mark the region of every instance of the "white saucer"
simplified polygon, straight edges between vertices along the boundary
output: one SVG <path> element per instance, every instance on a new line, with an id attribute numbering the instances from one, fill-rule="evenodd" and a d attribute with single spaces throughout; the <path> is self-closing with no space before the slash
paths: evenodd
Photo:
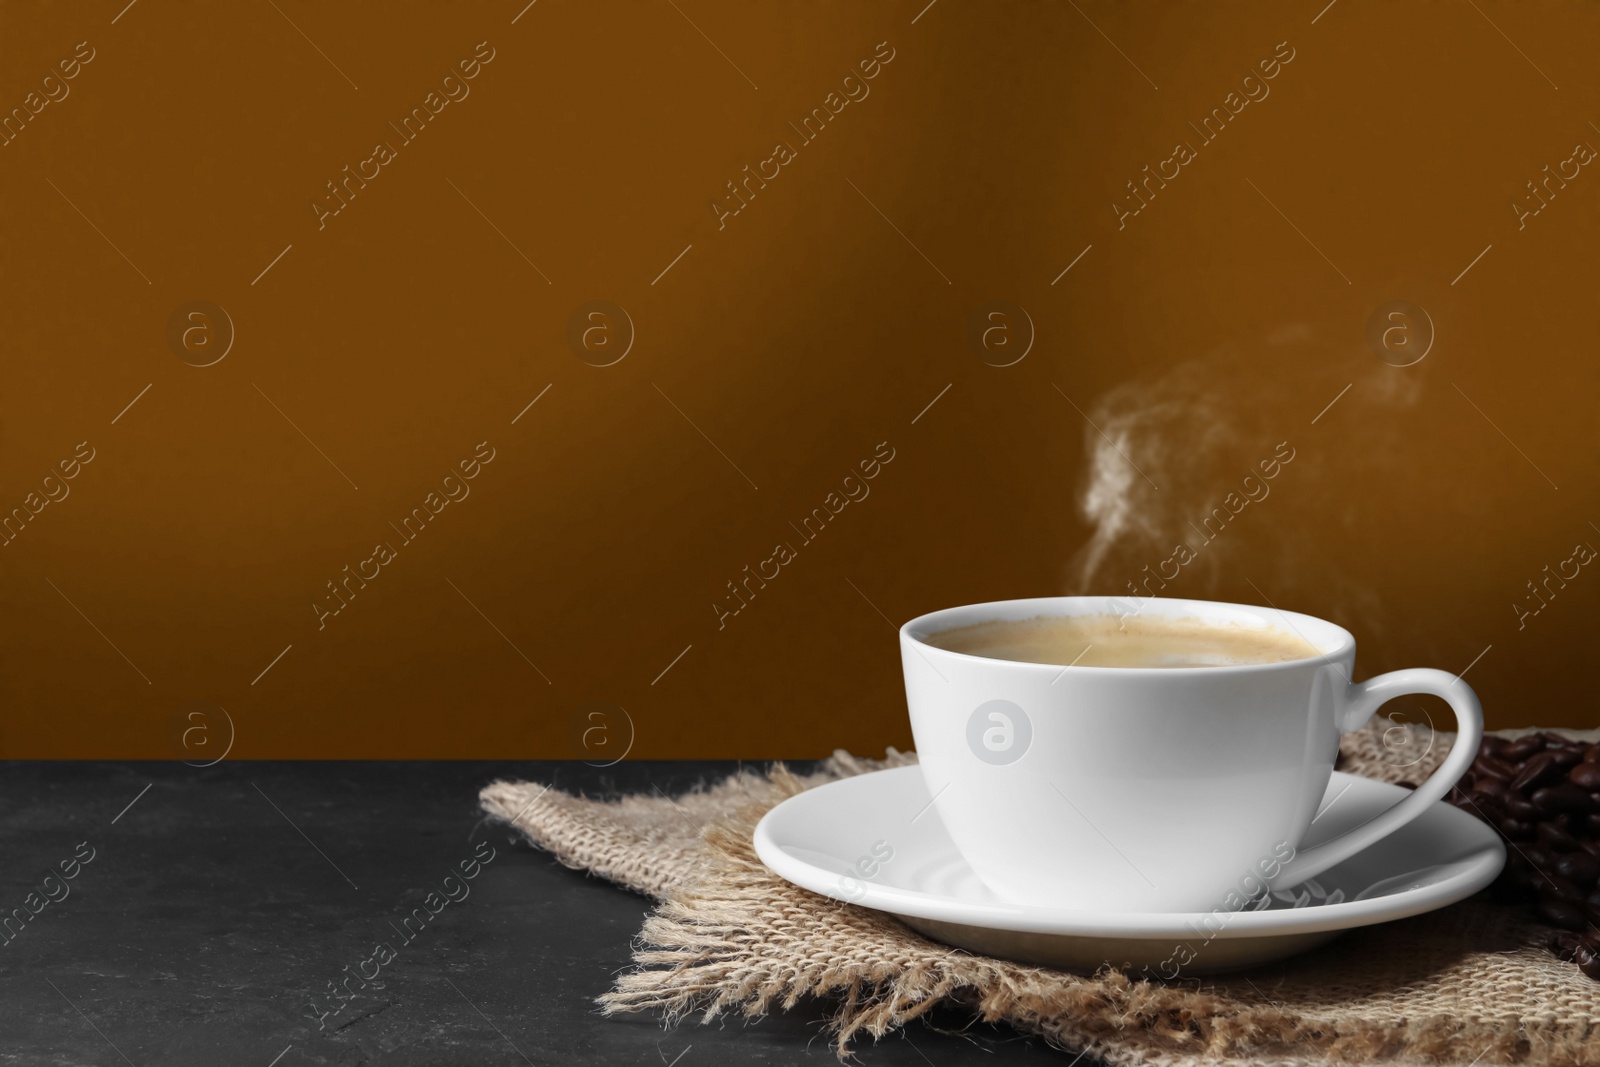
<path id="1" fill-rule="evenodd" d="M 1184 975 L 1230 970 L 1283 958 L 1332 939 L 1344 930 L 1413 916 L 1452 904 L 1487 886 L 1504 866 L 1506 852 L 1496 831 L 1443 802 L 1372 847 L 1297 888 L 1271 896 L 1262 909 L 1203 913 L 1094 913 L 1008 904 L 995 896 L 971 871 L 951 842 L 933 806 L 920 769 L 914 765 L 847 778 L 798 794 L 769 811 L 756 828 L 753 839 L 759 857 L 779 876 L 813 892 L 889 913 L 933 939 L 981 954 L 1091 973 L 1103 965 L 1172 970 L 1178 946 L 1187 946 L 1194 956 L 1181 969 Z M 1304 845 L 1321 843 L 1371 818 L 1408 795 L 1401 787 L 1335 772 Z"/>

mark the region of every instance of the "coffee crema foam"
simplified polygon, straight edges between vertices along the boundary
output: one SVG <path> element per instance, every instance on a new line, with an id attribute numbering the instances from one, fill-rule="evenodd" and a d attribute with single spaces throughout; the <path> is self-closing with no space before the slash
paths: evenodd
<path id="1" fill-rule="evenodd" d="M 926 634 L 922 639 L 933 647 L 988 658 L 1067 666 L 1166 668 L 1205 667 L 1284 662 L 1317 657 L 1322 650 L 1295 634 L 1260 625 L 1222 623 L 1193 618 L 1125 617 L 1109 615 L 1045 616 L 1019 620 L 995 620 Z"/>

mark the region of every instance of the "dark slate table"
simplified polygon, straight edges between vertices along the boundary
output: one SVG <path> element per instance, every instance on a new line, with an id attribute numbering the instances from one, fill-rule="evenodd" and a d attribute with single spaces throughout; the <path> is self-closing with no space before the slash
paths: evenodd
<path id="1" fill-rule="evenodd" d="M 602 1018 L 593 1001 L 630 962 L 630 944 L 649 906 L 645 899 L 568 869 L 480 820 L 477 788 L 495 777 L 526 777 L 590 791 L 684 790 L 695 779 L 732 772 L 735 763 L 629 762 L 601 771 L 579 763 L 226 762 L 204 769 L 165 763 L 7 763 L 0 778 L 0 914 L 12 918 L 0 940 L 0 1064 L 299 1067 L 304 1064 L 554 1064 L 573 1065 L 832 1064 L 835 1058 L 820 1030 L 825 1008 L 815 1003 L 750 1024 L 738 1019 L 666 1029 L 654 1014 Z M 1006 1029 L 977 1026 L 952 1013 L 858 1051 L 868 1065 L 1069 1064 L 1073 1058 Z M 395 927 L 461 863 L 489 846 L 497 853 L 469 884 L 468 897 L 448 904 L 407 943 Z M 321 1030 L 309 1004 L 313 997 L 332 1011 L 327 985 L 364 968 L 379 940 L 397 951 L 376 979 Z M 46 880 L 64 861 L 75 878 Z"/>

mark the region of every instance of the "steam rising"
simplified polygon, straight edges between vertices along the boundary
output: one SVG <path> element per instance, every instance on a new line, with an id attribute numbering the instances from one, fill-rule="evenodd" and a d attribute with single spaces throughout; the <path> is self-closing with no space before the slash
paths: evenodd
<path id="1" fill-rule="evenodd" d="M 1376 627 L 1377 596 L 1321 554 L 1332 536 L 1356 523 L 1347 488 L 1364 470 L 1382 465 L 1399 431 L 1395 415 L 1418 400 L 1425 370 L 1385 366 L 1362 348 L 1332 349 L 1301 326 L 1283 330 L 1249 350 L 1233 347 L 1179 364 L 1156 379 L 1124 382 L 1086 408 L 1085 436 L 1087 469 L 1077 502 L 1091 532 L 1069 563 L 1070 592 L 1210 597 L 1225 583 L 1229 595 L 1259 601 L 1246 579 L 1279 604 L 1360 617 Z M 1244 486 L 1257 492 L 1224 524 L 1201 525 L 1233 493 L 1235 503 L 1243 500 Z M 1269 480 L 1258 466 L 1286 441 L 1295 457 Z M 1171 560 L 1179 544 L 1193 553 L 1174 579 Z M 1312 420 L 1348 383 L 1351 387 L 1314 426 Z M 1165 583 L 1158 588 L 1146 583 L 1166 562 Z M 1318 589 L 1304 588 L 1314 573 Z"/>
<path id="2" fill-rule="evenodd" d="M 1198 361 L 1182 364 L 1154 383 L 1127 382 L 1100 398 L 1088 415 L 1096 427 L 1086 427 L 1088 479 L 1080 498 L 1080 509 L 1095 531 L 1080 553 L 1078 580 L 1086 586 L 1092 583 L 1114 549 L 1144 547 L 1151 553 L 1172 547 L 1167 543 L 1184 524 L 1184 512 L 1199 513 L 1201 502 L 1193 500 L 1205 467 L 1217 465 L 1217 458 L 1236 434 L 1214 380 L 1208 390 L 1207 363 Z"/>

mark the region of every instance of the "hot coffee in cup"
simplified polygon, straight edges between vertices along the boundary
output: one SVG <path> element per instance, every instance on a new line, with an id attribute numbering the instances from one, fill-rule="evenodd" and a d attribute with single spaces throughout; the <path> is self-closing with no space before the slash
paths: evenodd
<path id="1" fill-rule="evenodd" d="M 1068 597 L 973 605 L 924 615 L 901 627 L 901 649 L 912 727 L 923 772 L 939 816 L 972 870 L 1002 898 L 1019 904 L 1113 912 L 1205 912 L 1232 895 L 1292 886 L 1325 870 L 1391 832 L 1443 797 L 1470 764 L 1482 735 L 1481 710 L 1470 687 L 1445 671 L 1412 668 L 1353 683 L 1355 640 L 1344 628 L 1306 615 L 1241 605 L 1154 598 L 1142 601 L 1138 615 L 1119 614 L 1116 598 Z M 1307 849 L 1299 847 L 1329 784 L 1340 734 L 1361 727 L 1387 699 L 1422 691 L 1447 699 L 1459 720 L 1456 744 L 1437 772 L 1403 802 L 1338 838 Z"/>
<path id="2" fill-rule="evenodd" d="M 926 634 L 926 642 L 939 648 L 987 658 L 1068 666 L 1179 668 L 1278 662 L 1318 657 L 1322 652 L 1299 635 L 1276 628 L 1219 623 L 1182 617 L 1097 615 L 1055 616 L 1043 615 L 1027 619 L 998 619 Z"/>

